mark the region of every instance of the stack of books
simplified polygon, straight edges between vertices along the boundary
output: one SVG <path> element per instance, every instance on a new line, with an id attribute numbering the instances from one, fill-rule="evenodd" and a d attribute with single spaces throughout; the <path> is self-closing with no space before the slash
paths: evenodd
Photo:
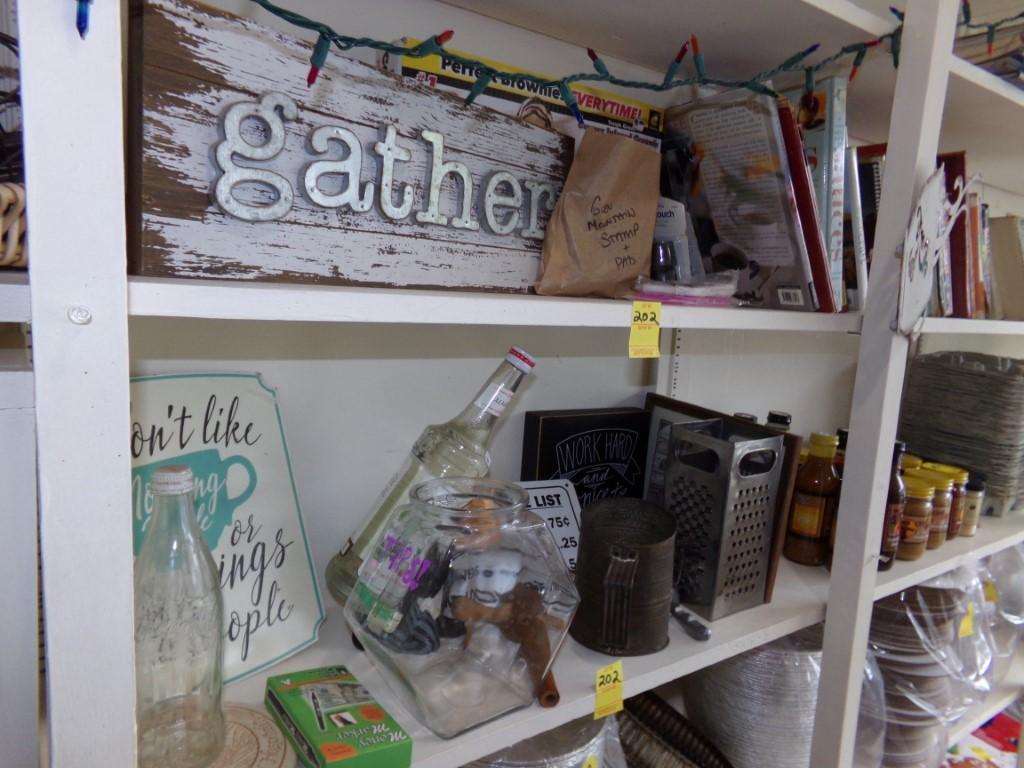
<path id="1" fill-rule="evenodd" d="M 885 144 L 850 148 L 846 133 L 846 78 L 836 77 L 821 81 L 810 94 L 801 88 L 777 98 L 746 91 L 726 92 L 667 109 L 662 146 L 662 195 L 683 203 L 690 217 L 689 250 L 700 255 L 706 273 L 738 271 L 738 287 L 734 299 L 740 305 L 824 312 L 863 310 L 886 154 Z M 1024 320 L 1024 222 L 1015 216 L 992 217 L 978 192 L 969 188 L 966 211 L 957 219 L 938 268 L 929 313 L 935 316 Z M 947 193 L 952 202 L 958 197 L 957 179 L 969 180 L 966 153 L 953 151 L 937 157 L 937 167 L 944 167 Z"/>
<path id="2" fill-rule="evenodd" d="M 811 93 L 798 90 L 779 99 L 746 91 L 731 91 L 668 109 L 663 140 L 663 195 L 684 203 L 692 219 L 692 246 L 703 258 L 706 273 L 737 269 L 739 276 L 736 298 L 741 305 L 834 313 L 862 307 L 867 271 L 867 254 L 857 177 L 846 137 L 846 78 L 837 76 L 820 82 Z"/>
<path id="3" fill-rule="evenodd" d="M 929 310 L 931 316 L 958 318 L 1024 320 L 1024 225 L 1018 216 L 991 217 L 978 191 L 968 191 L 966 210 L 957 220 L 951 232 L 946 250 L 941 257 Z M 881 177 L 885 160 L 886 145 L 873 145 L 859 148 L 859 175 L 863 194 L 861 204 L 870 239 L 879 199 Z M 944 167 L 947 193 L 951 202 L 957 198 L 956 179 L 969 179 L 966 152 L 939 154 L 936 165 Z"/>

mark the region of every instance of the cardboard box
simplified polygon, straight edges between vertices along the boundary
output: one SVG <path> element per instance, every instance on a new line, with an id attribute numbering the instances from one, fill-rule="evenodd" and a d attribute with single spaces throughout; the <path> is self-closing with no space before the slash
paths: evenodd
<path id="1" fill-rule="evenodd" d="M 348 768 L 406 768 L 411 764 L 412 742 L 408 735 L 344 666 L 330 666 L 271 677 L 267 680 L 265 705 L 291 744 L 303 764 L 320 768 L 343 763 Z"/>
<path id="2" fill-rule="evenodd" d="M 575 82 L 571 86 L 587 128 L 629 137 L 655 149 L 659 149 L 664 116 L 662 109 L 645 102 L 595 87 L 585 82 Z M 474 103 L 540 126 L 550 128 L 579 140 L 583 132 L 564 103 L 557 86 L 542 87 L 513 75 L 494 78 Z M 419 58 L 382 53 L 377 60 L 378 66 L 427 86 L 466 98 L 477 79 L 479 71 L 464 66 L 446 56 L 433 55 Z M 472 58 L 492 68 L 507 72 L 545 77 L 550 76 L 535 71 L 514 67 L 499 61 L 452 49 L 452 53 Z M 423 41 L 413 38 L 402 38 L 396 43 L 410 48 Z"/>

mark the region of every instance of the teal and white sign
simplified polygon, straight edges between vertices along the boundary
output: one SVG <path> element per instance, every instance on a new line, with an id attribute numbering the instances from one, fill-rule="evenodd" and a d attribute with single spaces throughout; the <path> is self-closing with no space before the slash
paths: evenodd
<path id="1" fill-rule="evenodd" d="M 220 574 L 225 608 L 224 680 L 229 683 L 263 670 L 315 642 L 324 614 L 294 483 L 275 391 L 265 385 L 257 374 L 211 374 L 140 376 L 131 381 L 131 434 L 134 546 L 137 555 L 147 531 L 153 501 L 147 486 L 155 468 L 167 463 L 188 464 L 195 476 L 195 511 Z"/>

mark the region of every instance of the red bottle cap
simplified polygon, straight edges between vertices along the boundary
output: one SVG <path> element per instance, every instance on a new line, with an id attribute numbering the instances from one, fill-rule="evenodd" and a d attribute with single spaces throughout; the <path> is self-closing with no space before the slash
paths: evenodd
<path id="1" fill-rule="evenodd" d="M 507 353 L 505 360 L 520 370 L 524 373 L 529 374 L 535 365 L 535 360 L 526 351 L 513 345 Z"/>

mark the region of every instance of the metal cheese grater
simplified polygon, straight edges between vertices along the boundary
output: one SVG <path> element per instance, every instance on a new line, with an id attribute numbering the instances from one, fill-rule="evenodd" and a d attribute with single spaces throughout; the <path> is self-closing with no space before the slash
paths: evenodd
<path id="1" fill-rule="evenodd" d="M 718 419 L 712 419 L 673 425 L 666 474 L 665 506 L 676 522 L 676 582 L 680 600 L 711 621 L 763 602 L 773 534 L 775 502 L 783 456 L 782 436 L 765 437 L 765 429 Z"/>

